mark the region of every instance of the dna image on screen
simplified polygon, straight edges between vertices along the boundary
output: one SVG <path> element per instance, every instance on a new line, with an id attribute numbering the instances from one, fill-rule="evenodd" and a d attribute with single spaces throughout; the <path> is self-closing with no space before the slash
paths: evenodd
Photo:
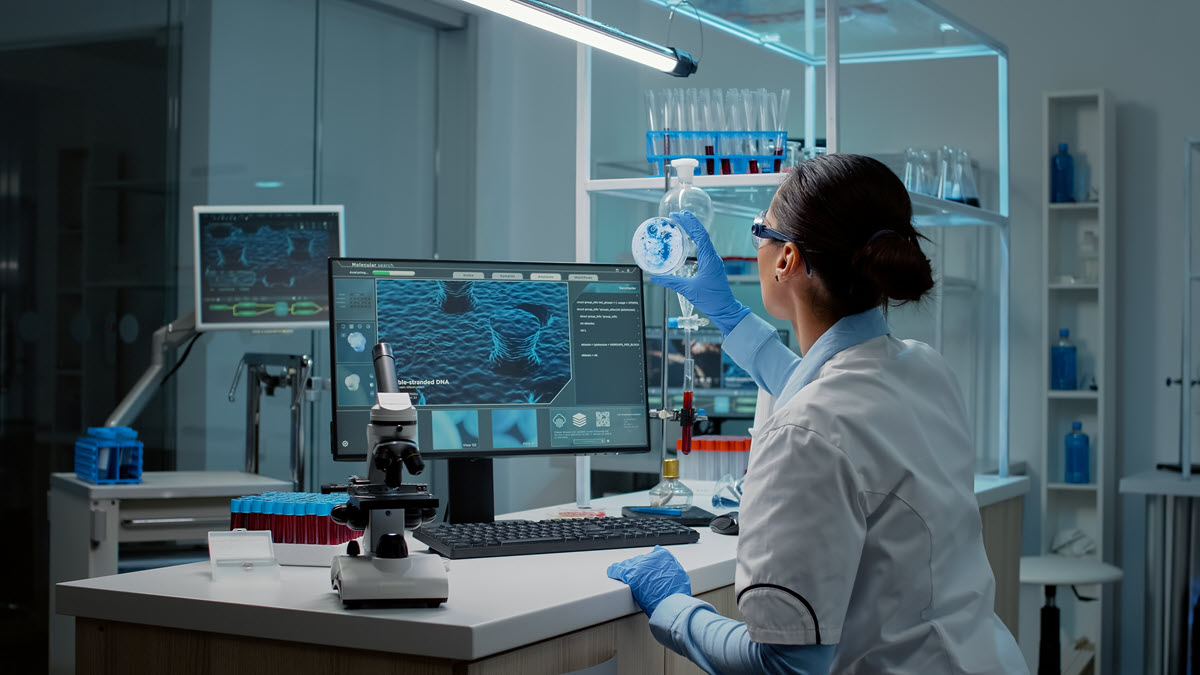
<path id="1" fill-rule="evenodd" d="M 401 388 L 416 390 L 418 405 L 482 405 L 550 403 L 571 379 L 569 303 L 567 283 L 466 280 L 420 280 L 386 279 L 376 280 L 378 340 L 405 347 L 396 352 L 397 377 Z"/>

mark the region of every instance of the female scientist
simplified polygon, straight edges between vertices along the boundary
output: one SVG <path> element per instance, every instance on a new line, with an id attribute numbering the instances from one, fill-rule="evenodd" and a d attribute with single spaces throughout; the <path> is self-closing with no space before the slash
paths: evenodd
<path id="1" fill-rule="evenodd" d="M 651 280 L 685 295 L 725 333 L 724 350 L 776 399 L 775 412 L 756 429 L 741 503 L 735 593 L 745 624 L 719 616 L 711 605 L 690 596 L 690 581 L 676 559 L 665 548 L 612 565 L 608 575 L 629 584 L 657 639 L 711 673 L 1003 673 L 1028 672 L 1014 640 L 993 612 L 994 581 L 984 550 L 979 513 L 973 490 L 974 454 L 956 378 L 940 354 L 921 342 L 891 338 L 883 310 L 890 302 L 917 302 L 933 288 L 931 264 L 920 248 L 909 197 L 900 180 L 884 165 L 869 157 L 834 154 L 803 162 L 784 179 L 769 209 L 753 222 L 763 300 L 768 313 L 793 325 L 803 357 L 798 358 L 778 340 L 775 329 L 733 298 L 721 261 L 702 225 L 688 212 L 672 214 L 698 245 L 699 272 L 692 278 L 654 276 Z"/>

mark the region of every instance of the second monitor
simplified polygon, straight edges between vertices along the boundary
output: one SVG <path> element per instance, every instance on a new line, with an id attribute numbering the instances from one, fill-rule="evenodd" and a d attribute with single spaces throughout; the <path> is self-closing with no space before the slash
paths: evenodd
<path id="1" fill-rule="evenodd" d="M 341 256 L 344 245 L 343 206 L 288 205 L 284 206 L 194 206 L 193 213 L 196 330 L 320 329 L 328 326 L 328 286 L 325 277 L 327 258 Z"/>
<path id="2" fill-rule="evenodd" d="M 581 454 L 649 451 L 649 433 L 645 384 L 641 272 L 634 266 L 618 265 L 332 259 L 330 263 L 331 339 L 335 365 L 333 452 L 336 459 L 353 460 L 366 458 L 364 431 L 376 392 L 370 347 L 383 340 L 391 344 L 396 357 L 396 375 L 402 390 L 412 391 L 418 410 L 418 443 L 424 456 L 436 458 L 469 458 L 537 454 Z"/>

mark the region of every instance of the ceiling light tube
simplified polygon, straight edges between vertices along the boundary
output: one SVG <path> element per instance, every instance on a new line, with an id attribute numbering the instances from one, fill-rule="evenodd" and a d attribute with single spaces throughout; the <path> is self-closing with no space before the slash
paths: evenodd
<path id="1" fill-rule="evenodd" d="M 463 0 L 467 3 L 505 16 L 678 77 L 685 77 L 697 71 L 697 63 L 687 52 L 655 44 L 627 34 L 614 28 L 587 18 L 536 0 Z"/>

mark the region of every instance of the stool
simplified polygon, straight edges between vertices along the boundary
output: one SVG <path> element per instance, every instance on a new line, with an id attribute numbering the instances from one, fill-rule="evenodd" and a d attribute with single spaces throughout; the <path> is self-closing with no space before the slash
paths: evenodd
<path id="1" fill-rule="evenodd" d="M 1044 585 L 1046 602 L 1041 611 L 1040 639 L 1037 675 L 1059 675 L 1061 671 L 1061 656 L 1059 635 L 1060 621 L 1059 610 L 1055 603 L 1057 585 L 1075 586 L 1079 585 L 1111 583 L 1120 580 L 1124 574 L 1121 569 L 1089 557 L 1080 558 L 1052 555 L 1040 556 L 1028 556 L 1020 558 L 1020 583 Z"/>

